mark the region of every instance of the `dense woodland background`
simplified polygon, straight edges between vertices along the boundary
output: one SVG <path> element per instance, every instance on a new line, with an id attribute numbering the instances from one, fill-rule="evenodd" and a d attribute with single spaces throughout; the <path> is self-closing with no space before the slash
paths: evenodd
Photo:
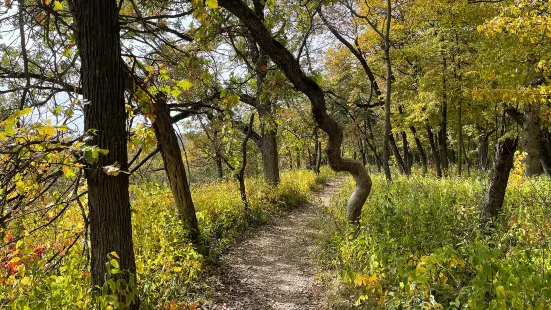
<path id="1" fill-rule="evenodd" d="M 547 309 L 551 303 L 551 211 L 549 195 L 551 189 L 550 92 L 551 18 L 548 0 L 379 1 L 357 0 L 209 0 L 203 1 L 153 0 L 0 0 L 0 307 L 11 309 L 195 309 L 210 297 L 203 276 L 243 231 L 308 202 L 338 171 L 347 181 L 324 213 L 317 263 L 325 270 L 319 281 L 340 287 L 328 300 L 330 309 Z"/>

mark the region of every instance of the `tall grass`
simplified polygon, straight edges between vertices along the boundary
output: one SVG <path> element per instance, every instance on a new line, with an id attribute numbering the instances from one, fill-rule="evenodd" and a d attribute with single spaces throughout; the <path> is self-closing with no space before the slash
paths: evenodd
<path id="1" fill-rule="evenodd" d="M 382 175 L 375 175 L 372 193 L 365 205 L 360 225 L 355 227 L 347 226 L 343 211 L 346 199 L 353 188 L 352 180 L 345 186 L 327 211 L 331 228 L 325 240 L 325 253 L 321 259 L 339 273 L 342 295 L 334 300 L 334 307 L 355 307 L 366 309 L 545 309 L 551 304 L 551 248 L 549 242 L 551 235 L 551 207 L 549 197 L 551 182 L 548 178 L 523 179 L 513 176 L 507 191 L 504 210 L 489 236 L 484 236 L 479 229 L 478 221 L 486 185 L 485 176 L 462 178 L 396 177 L 392 184 L 387 184 Z"/>
<path id="2" fill-rule="evenodd" d="M 207 257 L 198 253 L 184 237 L 184 232 L 176 214 L 171 193 L 167 184 L 145 183 L 131 186 L 133 232 L 136 257 L 138 284 L 142 309 L 184 307 L 199 297 L 204 287 L 202 276 L 213 261 L 249 226 L 264 223 L 285 209 L 299 206 L 309 200 L 313 191 L 333 174 L 324 168 L 322 178 L 317 177 L 312 171 L 302 170 L 285 171 L 281 175 L 281 184 L 275 188 L 268 185 L 258 177 L 246 179 L 246 183 L 250 205 L 250 211 L 246 213 L 238 191 L 238 184 L 232 180 L 219 181 L 191 188 L 203 239 L 209 250 Z M 69 250 L 57 257 L 63 259 L 55 266 L 48 262 L 56 250 L 63 249 L 65 244 L 74 240 L 73 234 L 83 234 L 83 225 L 79 207 L 74 205 L 54 225 L 37 234 L 25 238 L 16 244 L 0 249 L 0 304 L 0 308 L 7 307 L 11 309 L 64 309 L 117 308 L 118 302 L 116 295 L 107 293 L 92 300 L 90 288 L 89 268 L 81 237 Z M 17 235 L 25 231 L 33 219 L 29 218 L 12 224 L 7 231 Z"/>

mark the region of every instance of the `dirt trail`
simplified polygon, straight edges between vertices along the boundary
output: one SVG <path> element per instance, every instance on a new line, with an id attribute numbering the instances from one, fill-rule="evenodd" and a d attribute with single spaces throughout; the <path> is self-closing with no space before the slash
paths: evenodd
<path id="1" fill-rule="evenodd" d="M 209 281 L 214 292 L 209 305 L 203 305 L 202 308 L 215 310 L 224 309 L 324 309 L 326 302 L 323 286 L 316 278 L 316 268 L 314 263 L 315 247 L 315 240 L 319 232 L 316 224 L 319 220 L 321 209 L 320 204 L 328 205 L 331 196 L 337 192 L 340 185 L 344 182 L 344 178 L 335 178 L 316 197 L 313 203 L 296 209 L 272 223 L 250 233 L 239 243 L 232 247 L 228 254 L 222 258 L 220 264 Z"/>

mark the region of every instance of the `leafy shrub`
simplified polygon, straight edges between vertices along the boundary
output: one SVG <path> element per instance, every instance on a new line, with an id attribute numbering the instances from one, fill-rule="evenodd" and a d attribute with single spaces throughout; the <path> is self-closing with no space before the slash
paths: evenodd
<path id="1" fill-rule="evenodd" d="M 259 178 L 250 178 L 246 180 L 250 209 L 246 214 L 239 193 L 237 183 L 233 180 L 215 182 L 198 186 L 191 190 L 204 240 L 210 250 L 207 257 L 199 254 L 184 237 L 184 232 L 176 214 L 170 189 L 166 184 L 144 183 L 131 186 L 134 238 L 138 285 L 142 308 L 183 308 L 200 296 L 203 287 L 202 274 L 211 262 L 226 249 L 231 242 L 250 226 L 265 222 L 283 209 L 296 207 L 308 201 L 311 190 L 321 183 L 312 171 L 294 170 L 281 173 L 281 184 L 274 189 Z M 60 218 L 51 225 L 28 235 L 28 231 L 40 218 L 28 217 L 20 221 L 14 221 L 5 229 L 0 229 L 0 237 L 7 246 L 0 249 L 0 308 L 22 309 L 116 309 L 124 306 L 113 291 L 130 299 L 127 286 L 132 285 L 110 277 L 101 294 L 92 299 L 89 267 L 83 246 L 84 227 L 79 206 L 75 204 L 69 206 Z M 106 258 L 109 270 L 119 273 L 116 257 Z M 332 173 L 325 172 L 326 179 Z M 53 208 L 52 214 L 59 210 Z M 18 237 L 26 237 L 18 241 Z"/>
<path id="2" fill-rule="evenodd" d="M 551 249 L 548 241 L 551 234 L 551 212 L 548 195 L 551 185 L 548 179 L 540 178 L 511 182 L 508 188 L 504 210 L 490 235 L 484 236 L 479 229 L 478 220 L 485 189 L 485 178 L 479 177 L 438 179 L 430 177 L 397 177 L 392 184 L 387 184 L 383 176 L 376 174 L 372 193 L 366 204 L 359 227 L 349 227 L 346 223 L 343 212 L 347 197 L 352 190 L 353 182 L 348 183 L 327 213 L 337 225 L 327 225 L 337 229 L 325 240 L 327 253 L 324 259 L 340 272 L 341 282 L 354 297 L 348 301 L 363 309 L 545 309 L 551 302 Z"/>

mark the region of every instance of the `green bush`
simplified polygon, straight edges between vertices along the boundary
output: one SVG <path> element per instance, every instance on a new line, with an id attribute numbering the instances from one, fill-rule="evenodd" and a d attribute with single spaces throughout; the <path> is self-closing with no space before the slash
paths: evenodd
<path id="1" fill-rule="evenodd" d="M 431 177 L 396 177 L 392 184 L 387 184 L 383 176 L 377 174 L 373 179 L 373 191 L 365 205 L 360 225 L 356 228 L 346 225 L 343 210 L 354 183 L 350 181 L 327 211 L 335 225 L 326 225 L 337 229 L 325 240 L 326 253 L 324 260 L 340 272 L 341 282 L 352 295 L 348 302 L 364 309 L 545 309 L 551 304 L 551 249 L 548 241 L 551 234 L 551 210 L 548 197 L 551 187 L 551 182 L 544 178 L 526 180 L 520 184 L 512 181 L 508 188 L 504 210 L 490 234 L 486 237 L 480 232 L 478 220 L 485 189 L 485 177 L 479 177 L 438 179 Z"/>
<path id="2" fill-rule="evenodd" d="M 184 232 L 176 214 L 170 189 L 166 184 L 141 184 L 131 186 L 134 239 L 137 269 L 137 283 L 142 309 L 178 307 L 182 308 L 201 296 L 204 285 L 202 278 L 203 272 L 247 227 L 265 222 L 282 210 L 296 207 L 308 201 L 312 190 L 321 182 L 311 170 L 294 170 L 281 173 L 281 184 L 275 188 L 266 184 L 261 178 L 250 178 L 246 180 L 250 209 L 246 214 L 238 189 L 238 185 L 233 179 L 200 185 L 191 189 L 203 238 L 209 249 L 208 257 L 203 256 L 194 249 L 189 241 L 183 238 Z M 79 209 L 77 205 L 69 207 L 63 217 L 53 225 L 0 250 L 0 288 L 0 308 L 19 309 L 115 309 L 124 307 L 113 291 L 129 299 L 128 286 L 133 284 L 110 278 L 100 295 L 93 298 L 91 294 L 89 265 L 83 255 L 83 239 L 77 239 L 70 251 L 61 253 L 57 265 L 47 264 L 47 259 L 73 242 L 75 233 L 82 234 L 83 227 Z M 17 236 L 24 236 L 32 223 L 21 220 L 1 232 L 5 243 Z M 116 253 L 112 253 L 113 257 L 106 258 L 110 271 L 121 272 L 116 261 Z M 324 178 L 330 176 L 330 172 L 324 172 Z M 65 231 L 61 236 L 57 231 Z"/>

